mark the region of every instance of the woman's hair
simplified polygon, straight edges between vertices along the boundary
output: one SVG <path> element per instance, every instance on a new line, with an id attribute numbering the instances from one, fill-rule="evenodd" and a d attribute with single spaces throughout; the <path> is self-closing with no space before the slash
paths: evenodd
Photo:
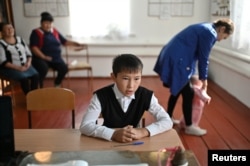
<path id="1" fill-rule="evenodd" d="M 42 12 L 41 15 L 41 23 L 44 21 L 48 21 L 53 22 L 53 20 L 54 20 L 52 15 L 48 12 Z"/>
<path id="2" fill-rule="evenodd" d="M 212 23 L 216 26 L 214 27 L 219 27 L 224 26 L 225 28 L 225 33 L 230 34 L 232 34 L 234 31 L 234 24 L 232 20 L 228 18 L 222 18 L 217 20 L 216 20 Z"/>
<path id="3" fill-rule="evenodd" d="M 10 24 L 12 23 L 6 22 L 1 22 L 0 25 L 0 32 L 2 32 L 4 27 L 5 26 Z"/>
<path id="4" fill-rule="evenodd" d="M 113 70 L 113 75 L 117 76 L 118 73 L 124 71 L 131 72 L 138 72 L 138 71 L 142 72 L 143 66 L 143 64 L 140 59 L 136 56 L 132 54 L 122 54 L 117 56 L 113 59 L 112 71 Z"/>

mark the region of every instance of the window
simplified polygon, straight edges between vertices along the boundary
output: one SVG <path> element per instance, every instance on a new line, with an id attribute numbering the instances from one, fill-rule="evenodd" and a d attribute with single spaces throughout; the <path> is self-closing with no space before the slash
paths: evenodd
<path id="1" fill-rule="evenodd" d="M 69 0 L 70 20 L 70 30 L 72 36 L 81 37 L 106 37 L 104 36 L 113 37 L 120 37 L 128 35 L 130 30 L 130 0 Z"/>
<path id="2" fill-rule="evenodd" d="M 231 0 L 230 4 L 231 6 L 231 18 L 234 22 L 235 26 L 235 31 L 232 36 L 232 43 L 234 48 L 240 51 L 241 50 L 249 54 L 250 52 L 250 35 L 249 37 L 250 31 L 250 21 L 249 17 L 250 11 L 249 12 L 250 5 L 250 1 L 248 0 Z"/>

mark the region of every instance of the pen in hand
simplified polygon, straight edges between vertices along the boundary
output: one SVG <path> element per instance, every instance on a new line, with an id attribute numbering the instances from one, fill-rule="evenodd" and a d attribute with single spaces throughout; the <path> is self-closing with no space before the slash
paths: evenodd
<path id="1" fill-rule="evenodd" d="M 115 145 L 113 147 L 125 146 L 134 145 L 140 145 L 145 143 L 141 141 L 138 141 L 136 142 L 123 144 Z"/>

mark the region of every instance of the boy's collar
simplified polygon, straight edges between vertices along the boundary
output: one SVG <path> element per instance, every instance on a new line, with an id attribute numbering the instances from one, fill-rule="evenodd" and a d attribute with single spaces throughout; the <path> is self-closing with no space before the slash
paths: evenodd
<path id="1" fill-rule="evenodd" d="M 119 90 L 116 84 L 114 84 L 113 89 L 114 92 L 117 100 L 118 99 L 125 97 L 128 98 L 135 99 L 135 95 L 134 94 L 128 97 L 129 96 L 124 96 Z"/>

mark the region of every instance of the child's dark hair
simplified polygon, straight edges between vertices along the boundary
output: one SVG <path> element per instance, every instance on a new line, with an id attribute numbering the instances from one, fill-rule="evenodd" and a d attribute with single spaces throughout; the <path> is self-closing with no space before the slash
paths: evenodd
<path id="1" fill-rule="evenodd" d="M 133 72 L 138 72 L 138 71 L 142 72 L 143 66 L 143 64 L 141 60 L 136 56 L 132 54 L 122 54 L 117 56 L 113 59 L 112 71 L 113 70 L 113 75 L 117 76 L 118 73 L 123 71 L 127 71 L 132 73 Z"/>

